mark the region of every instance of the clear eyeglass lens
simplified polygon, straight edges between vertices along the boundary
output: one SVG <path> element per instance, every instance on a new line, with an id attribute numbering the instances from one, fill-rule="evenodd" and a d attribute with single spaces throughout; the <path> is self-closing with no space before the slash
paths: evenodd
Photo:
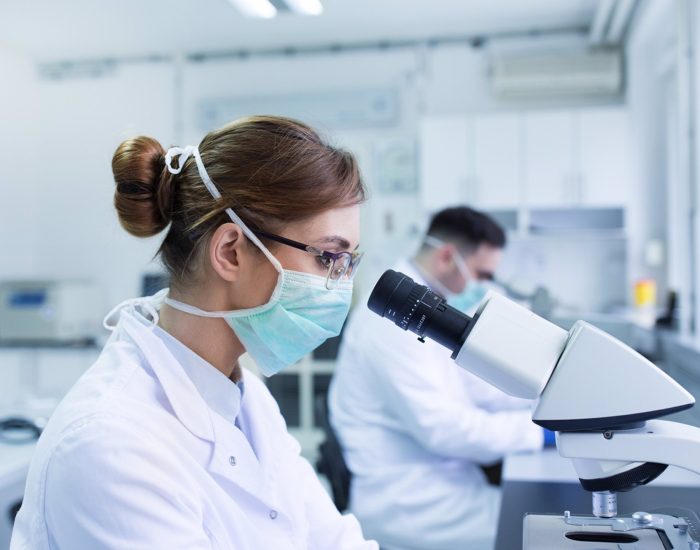
<path id="1" fill-rule="evenodd" d="M 352 259 L 349 254 L 343 254 L 336 258 L 331 267 L 330 272 L 330 279 L 337 281 L 343 278 L 343 277 L 347 272 L 350 265 Z"/>
<path id="2" fill-rule="evenodd" d="M 357 268 L 361 261 L 364 255 L 363 253 L 358 253 L 351 262 L 346 275 L 349 279 L 353 279 L 357 271 Z"/>
<path id="3" fill-rule="evenodd" d="M 336 288 L 341 280 L 345 278 L 351 281 L 356 273 L 356 269 L 364 255 L 362 253 L 355 255 L 348 253 L 343 253 L 334 261 L 329 270 L 326 283 L 326 288 L 331 289 Z"/>

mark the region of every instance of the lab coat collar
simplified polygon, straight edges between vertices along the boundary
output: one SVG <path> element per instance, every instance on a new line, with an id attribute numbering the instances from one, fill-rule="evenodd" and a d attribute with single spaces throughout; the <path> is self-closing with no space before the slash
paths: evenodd
<path id="1" fill-rule="evenodd" d="M 155 335 L 159 337 L 184 370 L 208 406 L 229 422 L 233 423 L 240 412 L 243 389 L 243 382 L 236 383 L 227 377 L 219 370 L 173 336 L 159 326 L 155 326 L 153 330 Z"/>
<path id="2" fill-rule="evenodd" d="M 248 433 L 253 435 L 253 441 L 248 441 L 243 433 L 231 423 L 213 416 L 209 407 L 185 371 L 163 342 L 153 331 L 154 322 L 146 318 L 135 307 L 120 311 L 119 325 L 138 347 L 160 383 L 179 421 L 194 435 L 213 444 L 213 450 L 208 466 L 210 472 L 235 484 L 268 506 L 278 507 L 272 489 L 274 477 L 273 459 L 275 455 L 274 443 L 265 438 L 265 426 L 254 426 L 264 415 L 264 411 L 256 411 L 258 404 L 250 401 L 246 406 L 246 414 L 242 414 L 242 421 L 251 423 Z"/>
<path id="3" fill-rule="evenodd" d="M 159 381 L 174 412 L 181 423 L 194 435 L 200 438 L 212 442 L 216 441 L 209 407 L 182 367 L 176 360 L 163 342 L 153 331 L 153 321 L 145 318 L 137 309 L 121 310 L 118 328 L 122 327 L 130 339 L 137 345 L 146 361 Z"/>

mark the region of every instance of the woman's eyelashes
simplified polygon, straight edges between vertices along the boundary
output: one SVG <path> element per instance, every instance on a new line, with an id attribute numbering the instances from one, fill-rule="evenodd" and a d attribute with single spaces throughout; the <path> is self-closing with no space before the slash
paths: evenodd
<path id="1" fill-rule="evenodd" d="M 316 258 L 318 263 L 321 268 L 326 269 L 326 270 L 330 268 L 333 262 L 332 259 L 322 256 L 317 256 Z"/>

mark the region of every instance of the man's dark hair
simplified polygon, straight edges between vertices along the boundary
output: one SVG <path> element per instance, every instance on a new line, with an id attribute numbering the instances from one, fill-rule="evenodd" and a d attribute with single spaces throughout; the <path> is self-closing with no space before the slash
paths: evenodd
<path id="1" fill-rule="evenodd" d="M 446 208 L 436 213 L 431 220 L 427 234 L 444 241 L 454 243 L 464 249 L 470 251 L 484 244 L 497 248 L 504 248 L 506 244 L 506 235 L 500 225 L 492 218 L 486 214 L 465 206 Z"/>

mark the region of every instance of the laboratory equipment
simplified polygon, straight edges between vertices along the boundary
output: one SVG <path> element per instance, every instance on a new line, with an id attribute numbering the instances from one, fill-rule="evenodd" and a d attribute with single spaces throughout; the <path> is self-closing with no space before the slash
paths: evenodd
<path id="1" fill-rule="evenodd" d="M 558 302 L 546 287 L 540 285 L 527 290 L 519 288 L 514 284 L 499 280 L 494 282 L 503 289 L 508 297 L 514 300 L 527 302 L 531 311 L 540 316 L 549 319 L 553 311 L 557 307 Z"/>
<path id="2" fill-rule="evenodd" d="M 41 434 L 45 422 L 41 422 L 21 416 L 12 416 L 4 418 L 0 418 L 0 442 L 8 444 L 16 443 L 21 444 L 28 442 L 36 441 Z"/>
<path id="3" fill-rule="evenodd" d="M 0 548 L 9 548 L 10 540 L 15 517 L 20 507 L 25 487 L 28 468 L 35 449 L 35 443 L 28 443 L 21 445 L 4 443 L 0 441 Z"/>
<path id="4" fill-rule="evenodd" d="M 98 335 L 101 325 L 102 310 L 96 285 L 88 281 L 5 281 L 0 284 L 0 341 L 5 344 L 86 344 L 93 343 Z"/>
<path id="5" fill-rule="evenodd" d="M 534 539 L 526 534 L 543 527 L 559 529 L 559 549 L 570 534 L 586 531 L 575 540 L 596 545 L 625 543 L 617 534 L 626 533 L 637 537 L 640 548 L 661 548 L 665 546 L 649 546 L 648 533 L 639 538 L 635 533 L 645 530 L 665 532 L 665 538 L 693 545 L 697 538 L 687 521 L 679 517 L 638 513 L 629 518 L 617 517 L 617 494 L 648 483 L 657 477 L 671 464 L 700 474 L 700 428 L 657 418 L 692 407 L 696 401 L 686 390 L 641 355 L 596 327 L 582 321 L 577 322 L 568 332 L 504 297 L 491 292 L 480 304 L 474 316 L 470 317 L 447 305 L 443 298 L 403 274 L 388 269 L 377 283 L 368 301 L 369 309 L 405 330 L 415 333 L 422 342 L 429 338 L 448 348 L 457 364 L 509 394 L 518 397 L 538 400 L 533 415 L 534 423 L 557 432 L 557 447 L 561 456 L 571 459 L 583 488 L 592 493 L 593 515 L 575 517 L 568 513 L 552 521 L 529 516 L 525 523 L 525 544 Z"/>

